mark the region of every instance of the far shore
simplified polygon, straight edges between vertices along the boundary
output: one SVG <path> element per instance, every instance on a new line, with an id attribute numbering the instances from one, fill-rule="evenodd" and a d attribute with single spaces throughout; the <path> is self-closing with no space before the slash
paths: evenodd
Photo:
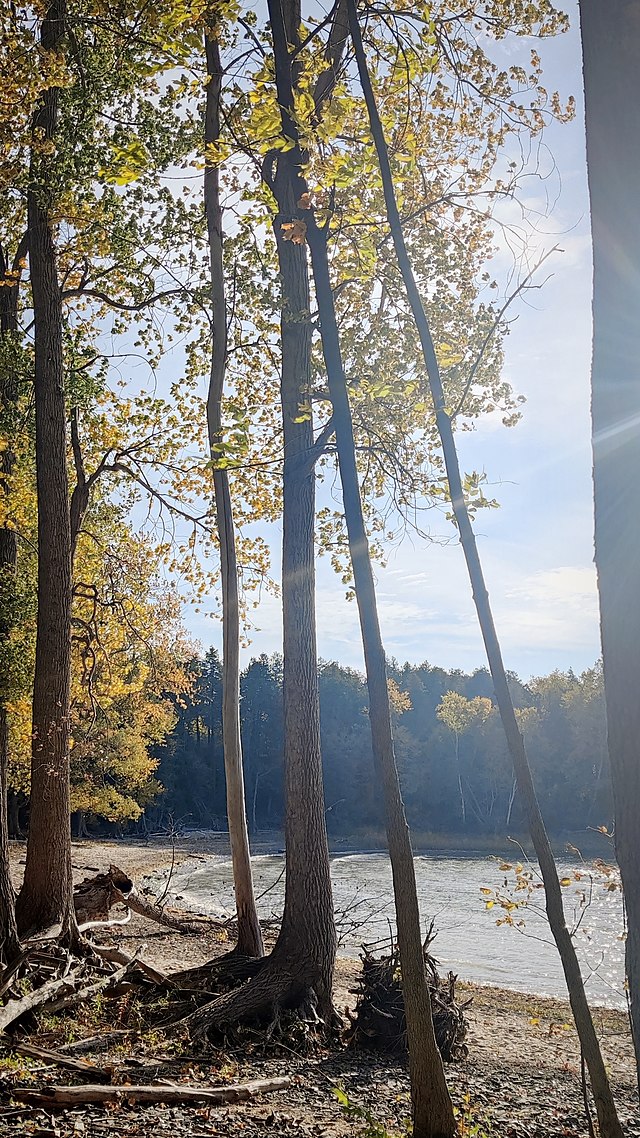
<path id="1" fill-rule="evenodd" d="M 195 829 L 182 831 L 174 836 L 159 832 L 146 835 L 94 836 L 84 839 L 72 839 L 73 851 L 94 849 L 110 856 L 117 862 L 116 853 L 129 864 L 132 873 L 162 867 L 174 857 L 177 865 L 191 856 L 196 858 L 212 855 L 228 856 L 230 852 L 228 831 Z M 516 861 L 524 857 L 535 859 L 529 836 L 517 833 L 503 836 L 447 834 L 413 831 L 411 837 L 415 856 L 491 856 Z M 551 840 L 556 857 L 567 860 L 581 856 L 587 860 L 598 857 L 610 862 L 615 859 L 611 840 L 598 831 L 583 831 L 578 834 L 554 835 Z M 329 849 L 331 857 L 387 853 L 385 831 L 367 831 L 347 836 L 329 834 Z M 277 830 L 262 830 L 250 838 L 252 855 L 257 856 L 284 854 L 284 834 Z M 11 840 L 12 859 L 24 857 L 25 842 L 21 840 Z M 127 870 L 127 864 L 120 867 Z"/>

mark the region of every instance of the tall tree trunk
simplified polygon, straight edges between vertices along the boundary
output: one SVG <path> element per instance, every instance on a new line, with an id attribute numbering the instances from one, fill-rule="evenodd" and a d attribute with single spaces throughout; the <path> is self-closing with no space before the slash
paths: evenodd
<path id="1" fill-rule="evenodd" d="M 4 687 L 8 680 L 4 677 L 0 699 L 0 960 L 7 964 L 17 957 L 21 950 L 15 916 L 15 895 L 10 875 L 7 801 L 8 787 L 9 735 L 7 701 L 11 693 Z M 18 553 L 16 532 L 6 524 L 0 527 L 0 649 L 8 641 L 16 621 L 16 600 L 15 591 Z M 11 476 L 16 462 L 11 443 L 18 396 L 18 388 L 15 375 L 10 372 L 0 375 L 0 413 L 2 417 L 2 433 L 7 444 L 0 453 L 0 498 L 9 499 L 11 491 Z M 12 264 L 0 246 L 0 337 L 11 337 L 17 333 L 18 287 L 21 258 L 26 250 L 26 241 L 22 241 Z M 10 268 L 18 277 L 7 278 Z"/>
<path id="2" fill-rule="evenodd" d="M 546 911 L 562 964 L 580 1043 L 589 1071 L 601 1134 L 606 1138 L 622 1138 L 622 1133 L 587 999 L 573 940 L 566 926 L 561 889 L 554 859 L 537 799 L 523 738 L 518 727 L 475 538 L 464 496 L 452 423 L 446 411 L 443 387 L 429 325 L 409 259 L 398 209 L 386 142 L 369 75 L 357 13 L 356 0 L 348 0 L 351 31 L 361 83 L 367 106 L 372 134 L 377 152 L 383 184 L 388 220 L 400 269 L 420 340 L 443 451 L 452 504 L 468 569 L 475 604 L 493 681 L 499 710 L 520 791 L 527 811 L 530 831 L 545 886 Z"/>
<path id="3" fill-rule="evenodd" d="M 283 497 L 283 553 L 282 572 L 283 634 L 284 776 L 286 861 L 287 866 L 283 922 L 273 956 L 284 963 L 296 961 L 304 984 L 315 991 L 320 1015 L 328 1022 L 332 1012 L 331 989 L 336 943 L 324 805 L 320 735 L 319 691 L 315 610 L 315 473 L 312 419 L 300 416 L 300 406 L 308 401 L 311 372 L 311 328 L 309 282 L 306 248 L 284 240 L 282 226 L 295 208 L 290 154 L 283 154 L 278 161 L 274 189 L 279 211 L 274 223 L 281 282 L 281 319 L 282 353 L 281 394 L 284 448 Z M 300 9 L 298 0 L 276 0 L 279 18 L 285 21 L 288 43 L 299 43 Z"/>
<path id="4" fill-rule="evenodd" d="M 276 191 L 280 211 L 275 221 L 282 292 L 282 359 L 281 392 L 284 445 L 282 597 L 283 603 L 283 667 L 285 835 L 287 868 L 283 922 L 273 956 L 284 961 L 299 961 L 318 999 L 320 1014 L 326 1019 L 331 1015 L 331 990 L 336 944 L 323 794 L 315 610 L 315 467 L 309 456 L 314 442 L 311 419 L 300 422 L 300 406 L 309 398 L 311 333 L 308 272 L 305 248 L 283 241 L 280 225 L 290 215 L 291 181 L 285 169 L 290 160 L 286 157 L 279 165 Z M 297 20 L 291 29 L 295 37 L 298 25 Z"/>
<path id="5" fill-rule="evenodd" d="M 30 822 L 24 882 L 15 907 L 19 928 L 24 931 L 61 922 L 63 935 L 74 940 L 77 934 L 73 903 L 70 837 L 69 726 L 71 600 L 72 595 L 69 493 L 66 459 L 66 414 L 64 388 L 62 337 L 62 307 L 50 213 L 49 157 L 40 151 L 32 157 L 31 182 L 27 197 L 30 271 L 34 311 L 36 458 L 38 509 L 38 605 L 33 710 L 33 736 L 31 774 Z M 45 90 L 33 124 L 34 136 L 51 140 L 55 137 L 59 90 L 52 87 Z M 65 0 L 53 0 L 41 25 L 41 45 L 46 52 L 58 48 L 64 32 Z"/>
<path id="6" fill-rule="evenodd" d="M 299 209 L 308 189 L 301 172 L 303 157 L 298 143 L 278 165 L 278 174 L 284 173 L 289 179 L 288 213 L 282 207 L 284 199 L 278 198 L 282 213 L 281 222 L 289 222 L 296 216 L 306 219 L 306 236 L 310 249 L 324 356 L 332 407 L 345 514 L 365 658 L 374 759 L 384 793 L 388 843 L 392 870 L 408 1042 L 413 1111 L 413 1132 L 416 1138 L 443 1138 L 455 1132 L 453 1109 L 435 1039 L 429 991 L 426 979 L 412 849 L 402 801 L 394 751 L 385 654 L 380 631 L 374 582 L 359 487 L 352 420 L 342 359 L 327 254 L 327 234 L 316 225 L 313 209 Z M 268 0 L 274 48 L 277 95 L 283 118 L 283 134 L 299 143 L 293 112 L 293 81 L 288 44 L 292 42 L 289 30 L 285 26 L 278 0 Z"/>
<path id="7" fill-rule="evenodd" d="M 640 231 L 637 202 L 640 173 L 640 4 L 635 0 L 580 0 L 585 98 L 587 156 L 594 262 L 592 392 L 592 415 L 595 504 L 595 549 L 598 577 L 609 751 L 615 813 L 615 848 L 622 879 L 627 916 L 626 963 L 634 1044 L 640 1084 L 640 883 L 637 852 L 640 827 L 640 555 L 637 498 L 640 470 Z"/>
<path id="8" fill-rule="evenodd" d="M 257 976 L 242 988 L 197 1011 L 189 1020 L 194 1034 L 207 1033 L 208 1027 L 264 1014 L 285 1004 L 313 1002 L 327 1027 L 333 1018 L 332 981 L 336 950 L 336 940 L 323 795 L 315 609 L 315 469 L 312 420 L 300 416 L 300 406 L 308 400 L 311 372 L 311 334 L 308 268 L 305 248 L 284 240 L 281 226 L 295 207 L 289 154 L 279 156 L 274 191 L 279 211 L 274 223 L 281 283 L 281 397 L 284 441 L 282 599 L 283 607 L 284 796 L 285 804 L 286 878 L 284 911 L 279 935 L 272 952 Z M 289 43 L 299 42 L 300 12 L 298 0 L 282 0 Z"/>
<path id="9" fill-rule="evenodd" d="M 222 214 L 220 199 L 219 164 L 209 155 L 205 157 L 204 193 L 210 260 L 212 319 L 212 350 L 207 412 L 221 568 L 223 641 L 222 681 L 223 691 L 222 717 L 227 809 L 238 925 L 237 951 L 245 956 L 260 957 L 264 954 L 262 936 L 255 903 L 246 812 L 240 726 L 240 624 L 238 570 L 233 517 L 228 472 L 216 466 L 222 440 L 222 400 L 226 367 L 227 344 L 225 286 L 224 280 Z M 220 140 L 220 107 L 223 76 L 219 45 L 215 37 L 215 16 L 212 8 L 208 17 L 211 23 L 204 35 L 208 78 L 205 114 L 205 146 L 213 147 Z"/>

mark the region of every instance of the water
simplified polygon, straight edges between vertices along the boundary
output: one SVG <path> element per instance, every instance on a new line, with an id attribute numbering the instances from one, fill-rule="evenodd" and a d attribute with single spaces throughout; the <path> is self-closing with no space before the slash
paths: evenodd
<path id="1" fill-rule="evenodd" d="M 433 918 L 438 935 L 432 948 L 443 973 L 451 969 L 463 979 L 537 994 L 566 998 L 566 988 L 557 953 L 542 911 L 544 892 L 536 889 L 527 908 L 512 912 L 513 921 L 525 920 L 523 929 L 495 925 L 507 912 L 497 903 L 488 911 L 482 889 L 500 890 L 500 895 L 518 900 L 523 894 L 508 894 L 503 882 L 514 875 L 499 871 L 499 860 L 485 856 L 432 854 L 414 859 L 421 915 L 425 929 Z M 625 1008 L 624 983 L 623 909 L 620 893 L 607 891 L 600 880 L 591 885 L 586 877 L 563 890 L 568 928 L 581 920 L 575 939 L 589 998 L 594 1004 Z M 388 938 L 394 915 L 390 861 L 386 854 L 358 853 L 332 857 L 331 869 L 341 954 L 356 957 L 362 944 Z M 173 878 L 170 896 L 185 907 L 204 912 L 234 911 L 231 863 L 228 857 L 216 855 L 194 868 L 184 867 Z M 284 860 L 281 854 L 253 857 L 254 883 L 260 917 L 276 916 L 281 912 L 284 894 Z M 559 865 L 559 876 L 572 876 L 578 863 Z M 591 898 L 587 907 L 580 906 L 580 891 Z"/>

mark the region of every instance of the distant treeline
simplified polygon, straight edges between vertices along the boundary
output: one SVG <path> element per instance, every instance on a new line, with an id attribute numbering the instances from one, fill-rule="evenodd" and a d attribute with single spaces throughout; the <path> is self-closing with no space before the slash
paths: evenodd
<path id="1" fill-rule="evenodd" d="M 415 832 L 475 837 L 516 833 L 526 828 L 493 696 L 491 676 L 482 668 L 469 675 L 424 664 L 400 666 L 392 660 L 389 671 L 398 760 L 408 818 Z M 601 666 L 597 665 L 579 675 L 558 671 L 524 684 L 513 674 L 509 681 L 531 759 L 538 794 L 549 831 L 567 836 L 610 823 L 612 812 L 606 753 L 606 730 Z M 190 665 L 195 678 L 191 696 L 177 706 L 177 725 L 158 754 L 160 761 L 157 776 L 165 791 L 146 812 L 146 826 L 166 826 L 170 820 L 183 827 L 225 827 L 225 790 L 221 730 L 221 677 L 219 657 L 214 649 Z M 321 719 L 327 825 L 334 837 L 379 833 L 383 825 L 380 781 L 373 769 L 365 683 L 360 673 L 333 663 L 320 664 Z M 282 659 L 263 655 L 251 663 L 242 676 L 242 729 L 248 816 L 251 830 L 280 828 L 283 817 L 282 758 Z"/>

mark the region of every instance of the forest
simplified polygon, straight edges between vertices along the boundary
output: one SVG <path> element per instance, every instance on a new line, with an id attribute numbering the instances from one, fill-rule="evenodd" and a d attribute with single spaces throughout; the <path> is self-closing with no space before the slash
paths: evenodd
<path id="1" fill-rule="evenodd" d="M 501 725 L 494 706 L 491 676 L 485 669 L 467 675 L 434 667 L 390 664 L 396 753 L 407 816 L 415 840 L 424 845 L 424 834 L 437 844 L 455 834 L 461 839 L 526 833 L 526 820 L 518 796 Z M 524 685 L 512 675 L 510 686 L 527 743 L 539 799 L 550 833 L 581 848 L 601 826 L 610 831 L 613 817 L 608 764 L 602 667 L 598 665 L 580 675 L 557 672 Z M 217 653 L 213 650 L 190 665 L 196 684 L 185 706 L 177 708 L 177 723 L 156 754 L 159 765 L 153 776 L 164 789 L 145 809 L 144 827 L 151 830 L 166 827 L 226 829 L 226 809 L 221 724 L 221 669 Z M 319 672 L 322 757 L 327 826 L 330 836 L 345 839 L 354 848 L 364 848 L 384 833 L 384 816 L 369 773 L 372 761 L 366 682 L 361 674 L 321 660 Z M 241 677 L 241 713 L 244 765 L 250 831 L 281 829 L 283 820 L 283 774 L 282 659 L 264 656 L 252 661 Z M 72 808 L 77 778 L 72 765 Z M 96 817 L 88 828 L 100 825 Z"/>
<path id="2" fill-rule="evenodd" d="M 640 647 L 638 487 L 640 236 L 632 187 L 639 183 L 638 0 L 582 0 L 567 14 L 549 0 L 311 0 L 156 0 L 41 0 L 0 13 L 0 1123 L 12 1133 L 77 1135 L 115 1124 L 115 1132 L 323 1133 L 430 1138 L 637 1134 L 640 1045 L 640 884 L 636 863 L 640 810 Z M 523 684 L 507 667 L 491 598 L 481 521 L 499 506 L 482 468 L 466 470 L 460 440 L 473 431 L 516 432 L 527 407 L 504 371 L 506 340 L 558 250 L 545 226 L 555 211 L 546 138 L 576 118 L 576 96 L 546 79 L 545 48 L 573 25 L 580 31 L 593 266 L 592 427 L 595 536 L 602 660 L 580 674 L 556 671 Z M 512 895 L 481 887 L 481 903 L 527 937 L 526 907 L 543 912 L 569 1001 L 536 1015 L 482 989 L 467 997 L 431 954 L 434 929 L 419 906 L 414 850 L 439 838 L 469 847 L 512 831 L 532 852 L 499 869 L 515 875 Z M 375 571 L 403 538 L 424 550 L 436 515 L 460 556 L 487 662 L 472 674 L 389 659 L 382 634 L 384 602 Z M 365 950 L 355 974 L 339 958 L 328 837 L 387 847 L 394 907 L 385 951 Z M 236 908 L 230 918 L 183 912 L 166 898 L 188 828 L 227 830 Z M 623 894 L 626 1016 L 596 1012 L 576 937 L 600 891 Z M 364 673 L 318 659 L 317 557 L 325 556 L 357 614 Z M 284 833 L 286 885 L 276 924 L 258 919 L 251 840 L 272 827 Z M 281 606 L 282 653 L 239 663 L 266 595 Z M 559 874 L 550 837 L 578 846 L 585 833 L 607 840 L 609 861 Z M 220 618 L 222 648 L 203 654 L 184 621 L 187 605 Z M 170 835 L 145 887 L 134 881 L 150 863 L 114 838 L 127 831 L 150 842 L 153 830 Z M 559 1014 L 571 1048 L 548 1055 L 529 1032 Z M 511 1018 L 500 1057 L 494 999 Z M 527 1064 L 541 1054 L 543 1093 Z M 508 1047 L 514 1024 L 528 1045 Z M 387 1118 L 376 1117 L 378 1078 Z"/>

